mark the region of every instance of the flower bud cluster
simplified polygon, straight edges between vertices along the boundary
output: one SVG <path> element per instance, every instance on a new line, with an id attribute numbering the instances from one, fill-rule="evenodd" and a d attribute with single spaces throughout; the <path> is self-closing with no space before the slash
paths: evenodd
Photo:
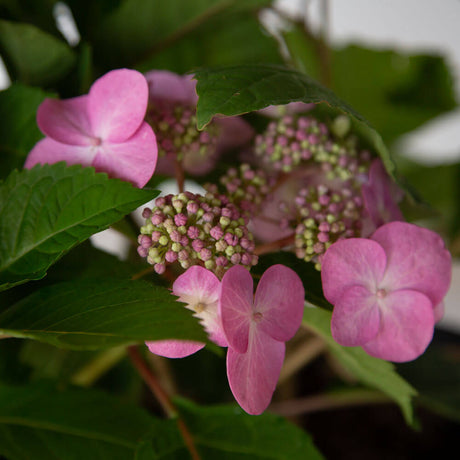
<path id="1" fill-rule="evenodd" d="M 322 185 L 301 189 L 295 200 L 299 218 L 295 231 L 295 250 L 297 257 L 309 262 L 314 262 L 316 268 L 320 270 L 322 257 L 331 244 L 342 239 L 360 236 L 364 214 L 363 200 L 359 191 L 348 186 L 335 190 Z"/>
<path id="2" fill-rule="evenodd" d="M 230 168 L 225 175 L 220 178 L 219 182 L 225 189 L 224 193 L 228 198 L 230 202 L 234 204 L 244 213 L 250 218 L 258 212 L 261 204 L 267 197 L 275 181 L 274 177 L 269 176 L 265 171 L 258 169 L 254 169 L 248 164 L 242 163 L 238 169 L 234 168 Z M 208 191 L 215 194 L 218 192 L 218 187 L 214 184 L 205 184 L 204 188 Z"/>
<path id="3" fill-rule="evenodd" d="M 164 273 L 167 263 L 178 262 L 182 268 L 186 269 L 193 265 L 200 265 L 214 272 L 218 276 L 222 276 L 227 267 L 240 264 L 248 268 L 257 263 L 258 257 L 253 254 L 254 244 L 252 235 L 247 228 L 247 221 L 235 205 L 229 202 L 225 196 L 218 196 L 208 193 L 204 196 L 186 192 L 176 195 L 168 195 L 164 197 L 157 198 L 153 209 L 144 208 L 143 215 L 147 223 L 140 229 L 138 253 L 142 257 L 146 257 L 148 262 L 154 266 L 154 270 L 159 274 Z"/>
<path id="4" fill-rule="evenodd" d="M 328 179 L 338 178 L 342 180 L 346 180 L 359 173 L 365 173 L 370 159 L 370 154 L 366 151 L 358 151 L 356 147 L 356 139 L 351 135 L 340 137 L 333 134 L 326 124 L 317 120 L 311 116 L 302 116 L 286 115 L 276 121 L 270 122 L 265 132 L 257 136 L 255 142 L 255 152 L 262 160 L 266 166 L 277 171 L 288 173 L 300 165 L 314 162 L 328 165 Z M 335 126 L 333 121 L 332 125 L 333 131 Z"/>
<path id="5" fill-rule="evenodd" d="M 149 106 L 147 111 L 146 120 L 152 127 L 156 135 L 158 146 L 158 152 L 160 156 L 173 155 L 181 162 L 188 153 L 206 157 L 210 157 L 215 154 L 219 131 L 219 127 L 214 124 L 210 124 L 202 131 L 198 131 L 196 125 L 196 111 L 194 107 L 178 104 L 162 104 L 158 100 L 156 103 Z"/>

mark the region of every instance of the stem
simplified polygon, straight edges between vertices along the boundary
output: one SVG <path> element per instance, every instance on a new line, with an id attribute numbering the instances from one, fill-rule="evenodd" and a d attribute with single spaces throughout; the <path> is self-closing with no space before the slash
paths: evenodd
<path id="1" fill-rule="evenodd" d="M 98 354 L 91 362 L 90 362 L 74 373 L 70 380 L 71 383 L 77 385 L 85 387 L 89 387 L 123 358 L 126 354 L 126 350 L 125 347 L 115 347 Z"/>
<path id="2" fill-rule="evenodd" d="M 174 160 L 174 165 L 176 181 L 178 186 L 179 193 L 183 193 L 184 191 L 184 187 L 185 177 L 181 162 L 176 157 Z"/>
<path id="3" fill-rule="evenodd" d="M 193 460 L 200 460 L 200 457 L 196 449 L 192 436 L 187 427 L 181 418 L 174 404 L 167 393 L 164 390 L 142 356 L 137 346 L 134 345 L 127 348 L 128 354 L 134 366 L 138 372 L 159 402 L 168 418 L 176 419 L 177 425 L 180 431 L 186 445 Z"/>
<path id="4" fill-rule="evenodd" d="M 260 245 L 255 248 L 254 254 L 259 256 L 268 253 L 277 251 L 281 249 L 286 246 L 292 245 L 295 239 L 295 235 L 289 235 L 289 236 L 282 238 L 278 240 Z"/>
<path id="5" fill-rule="evenodd" d="M 341 394 L 321 394 L 309 397 L 296 399 L 272 404 L 270 407 L 270 411 L 282 416 L 293 416 L 327 410 L 371 404 L 383 404 L 392 403 L 392 400 L 383 394 L 377 391 L 367 390 L 351 390 Z"/>
<path id="6" fill-rule="evenodd" d="M 285 361 L 277 384 L 281 384 L 290 378 L 291 376 L 316 358 L 327 348 L 325 343 L 320 337 L 314 337 L 298 346 L 288 357 Z"/>
<path id="7" fill-rule="evenodd" d="M 150 266 L 138 272 L 131 276 L 131 280 L 135 280 L 139 279 L 148 274 L 154 271 L 154 267 L 152 266 Z"/>

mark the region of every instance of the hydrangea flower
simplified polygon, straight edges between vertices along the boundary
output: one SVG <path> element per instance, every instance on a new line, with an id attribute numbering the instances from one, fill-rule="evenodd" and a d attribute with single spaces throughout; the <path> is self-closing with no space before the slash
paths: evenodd
<path id="1" fill-rule="evenodd" d="M 148 100 L 148 86 L 145 77 L 137 71 L 126 69 L 117 69 L 109 72 L 94 82 L 90 89 L 89 94 L 65 100 L 47 99 L 38 107 L 37 122 L 40 130 L 47 136 L 37 143 L 27 157 L 25 168 L 30 168 L 37 164 L 53 163 L 64 161 L 69 165 L 78 164 L 95 167 L 96 171 L 106 172 L 110 176 L 128 181 L 139 187 L 143 187 L 151 177 L 155 169 L 157 158 L 157 147 L 155 134 L 150 126 L 144 121 Z"/>
<path id="2" fill-rule="evenodd" d="M 227 341 L 224 335 L 218 310 L 218 303 L 220 291 L 220 281 L 211 271 L 199 266 L 192 266 L 175 280 L 172 289 L 172 293 L 180 298 L 178 300 L 185 303 L 187 308 L 195 312 L 194 316 L 200 319 L 201 323 L 208 334 L 210 339 L 218 345 L 223 347 L 227 347 Z M 182 358 L 190 355 L 198 351 L 206 345 L 201 342 L 182 340 L 163 340 L 161 341 L 151 341 L 146 343 L 150 351 L 155 354 L 170 358 Z"/>
<path id="3" fill-rule="evenodd" d="M 449 286 L 451 277 L 451 258 L 440 236 L 429 230 L 404 222 L 391 222 L 380 227 L 369 239 L 355 238 L 338 241 L 327 250 L 322 262 L 322 283 L 325 296 L 334 306 L 331 323 L 332 336 L 340 344 L 346 346 L 362 346 L 369 355 L 391 361 L 400 362 L 413 360 L 422 354 L 432 339 L 436 319 Z"/>
<path id="4" fill-rule="evenodd" d="M 245 217 L 235 205 L 228 202 L 227 197 L 208 193 L 204 196 L 185 192 L 178 195 L 168 195 L 164 197 L 156 198 L 154 209 L 144 208 L 143 215 L 146 219 L 146 224 L 140 228 L 138 254 L 142 257 L 146 257 L 148 263 L 152 264 L 158 274 L 164 273 L 167 264 L 178 262 L 185 270 L 193 265 L 203 265 L 208 269 L 212 270 L 220 277 L 229 266 L 240 264 L 250 267 L 258 262 L 258 257 L 252 253 L 255 247 L 252 236 L 247 228 Z"/>
<path id="5" fill-rule="evenodd" d="M 212 170 L 221 152 L 245 145 L 252 139 L 254 132 L 251 126 L 241 118 L 235 117 L 216 118 L 207 127 L 199 132 L 196 126 L 196 106 L 198 99 L 196 91 L 196 82 L 191 75 L 180 75 L 164 70 L 153 70 L 145 74 L 149 87 L 149 98 L 150 102 L 147 112 L 147 119 L 157 134 L 160 155 L 157 172 L 174 175 L 174 160 L 180 161 L 185 171 L 194 175 L 202 175 Z"/>
<path id="6" fill-rule="evenodd" d="M 262 413 L 269 405 L 279 377 L 285 354 L 285 342 L 293 337 L 301 323 L 304 306 L 304 290 L 301 280 L 294 271 L 282 265 L 273 265 L 263 274 L 253 298 L 253 281 L 249 271 L 240 266 L 231 267 L 225 274 L 222 280 L 219 306 L 223 329 L 229 345 L 227 356 L 227 374 L 231 390 L 236 400 L 245 411 L 254 415 Z"/>

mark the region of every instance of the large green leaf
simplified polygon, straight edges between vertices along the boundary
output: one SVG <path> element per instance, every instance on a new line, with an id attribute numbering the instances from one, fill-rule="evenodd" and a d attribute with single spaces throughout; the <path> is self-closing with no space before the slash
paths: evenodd
<path id="1" fill-rule="evenodd" d="M 115 397 L 96 391 L 70 390 L 62 391 L 43 385 L 35 385 L 11 387 L 0 384 L 0 455 L 6 456 L 8 460 L 53 459 L 80 460 L 84 458 L 90 459 L 125 460 L 133 457 L 139 439 L 151 430 L 155 420 L 142 410 L 121 402 Z"/>
<path id="2" fill-rule="evenodd" d="M 181 416 L 191 433 L 200 457 L 204 460 L 241 460 L 245 459 L 258 460 L 279 460 L 283 459 L 296 460 L 319 460 L 323 458 L 314 445 L 309 435 L 280 417 L 267 413 L 256 417 L 246 414 L 240 409 L 233 406 L 227 406 L 201 407 L 184 400 L 177 400 L 177 405 Z M 167 460 L 189 458 L 183 441 L 177 429 L 173 432 L 173 424 L 171 421 L 169 429 L 164 425 L 161 433 L 156 432 L 151 440 L 147 440 L 139 446 L 136 459 L 141 460 L 158 459 Z"/>
<path id="3" fill-rule="evenodd" d="M 407 422 L 412 424 L 413 420 L 413 412 L 411 402 L 412 397 L 416 395 L 416 391 L 413 387 L 397 374 L 392 363 L 376 358 L 372 357 L 365 353 L 361 347 L 344 347 L 335 342 L 331 335 L 330 328 L 331 312 L 322 309 L 314 308 L 306 308 L 303 320 L 304 325 L 311 329 L 325 340 L 330 350 L 345 368 L 361 382 L 366 385 L 381 391 L 398 403 Z"/>
<path id="4" fill-rule="evenodd" d="M 157 53 L 182 40 L 188 40 L 190 35 L 206 23 L 212 24 L 216 18 L 223 17 L 235 9 L 243 10 L 249 12 L 271 3 L 266 0 L 254 0 L 243 2 L 236 0 L 197 0 L 186 2 L 179 0 L 162 1 L 142 0 L 127 0 L 120 2 L 106 15 L 97 14 L 104 2 L 93 2 L 84 9 L 75 4 L 76 17 L 94 47 L 95 60 L 107 68 L 112 68 L 116 66 L 131 65 L 149 59 Z M 221 48 L 221 53 L 225 54 L 226 50 Z M 207 50 L 203 49 L 201 53 L 205 54 Z"/>
<path id="5" fill-rule="evenodd" d="M 19 84 L 14 84 L 5 91 L 0 92 L 0 118 L 2 121 L 0 124 L 0 178 L 4 178 L 12 169 L 22 167 L 27 154 L 32 148 L 43 136 L 36 123 L 36 112 L 39 105 L 46 97 L 51 96 L 40 89 L 29 87 Z"/>
<path id="6" fill-rule="evenodd" d="M 64 162 L 52 165 L 39 166 L 20 172 L 14 171 L 0 187 L 0 290 L 5 289 L 29 280 L 42 278 L 51 264 L 60 258 L 64 253 L 96 232 L 102 230 L 139 206 L 153 198 L 157 192 L 138 189 L 127 183 L 116 179 L 108 179 L 105 174 L 96 174 L 93 168 L 83 168 L 79 166 L 66 167 Z"/>
<path id="7" fill-rule="evenodd" d="M 19 301 L 0 315 L 0 333 L 15 337 L 33 338 L 59 347 L 87 350 L 105 348 L 123 344 L 174 338 L 206 341 L 206 336 L 202 328 L 191 312 L 178 302 L 168 289 L 142 281 L 127 281 L 108 279 L 96 279 L 56 284 L 42 289 Z"/>
<path id="8" fill-rule="evenodd" d="M 75 54 L 66 43 L 30 24 L 10 22 L 11 21 L 0 20 L 0 51 L 13 78 L 30 85 L 45 86 L 52 84 L 69 73 L 75 63 Z"/>
<path id="9" fill-rule="evenodd" d="M 456 106 L 453 80 L 446 62 L 441 56 L 432 55 L 410 55 L 392 50 L 370 49 L 359 46 L 352 45 L 340 48 L 330 49 L 330 67 L 325 70 L 330 72 L 331 87 L 338 95 L 349 102 L 370 120 L 386 142 L 390 142 L 402 134 L 414 129 L 433 117 L 452 109 Z M 283 32 L 283 37 L 295 66 L 300 70 L 315 78 L 320 78 L 321 71 L 326 71 L 321 68 L 317 44 L 305 32 L 303 24 L 296 23 Z"/>
<path id="10" fill-rule="evenodd" d="M 214 115 L 220 114 L 228 116 L 238 115 L 261 109 L 270 105 L 282 105 L 297 101 L 308 103 L 325 103 L 333 109 L 349 115 L 354 123 L 356 129 L 360 134 L 381 157 L 390 174 L 394 172 L 394 165 L 380 136 L 360 114 L 349 105 L 338 97 L 334 93 L 306 75 L 294 70 L 278 66 L 261 64 L 202 69 L 195 72 L 195 76 L 197 80 L 197 92 L 199 96 L 197 107 L 197 122 L 199 130 L 207 125 Z"/>
<path id="11" fill-rule="evenodd" d="M 189 33 L 185 37 L 157 50 L 135 67 L 144 71 L 166 68 L 177 73 L 182 74 L 195 68 L 209 66 L 238 64 L 259 62 L 282 63 L 277 41 L 265 32 L 256 16 L 243 11 L 225 11 Z M 237 29 L 233 24 L 238 24 Z M 246 45 L 251 42 L 251 46 Z"/>

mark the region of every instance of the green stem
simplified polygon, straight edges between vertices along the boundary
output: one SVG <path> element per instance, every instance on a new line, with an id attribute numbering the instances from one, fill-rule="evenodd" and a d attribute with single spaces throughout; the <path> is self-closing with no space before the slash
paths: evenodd
<path id="1" fill-rule="evenodd" d="M 84 366 L 73 375 L 70 380 L 71 383 L 80 386 L 89 387 L 122 359 L 126 356 L 126 348 L 122 346 L 120 347 L 115 347 L 98 354 L 95 359 Z"/>
<path id="2" fill-rule="evenodd" d="M 377 391 L 360 389 L 361 390 L 350 390 L 343 393 L 327 394 L 321 394 L 309 397 L 296 399 L 273 404 L 268 408 L 272 412 L 282 416 L 295 416 L 308 413 L 365 405 L 374 404 L 385 404 L 392 403 L 392 400 L 383 394 Z"/>
<path id="3" fill-rule="evenodd" d="M 278 384 L 281 384 L 288 380 L 291 376 L 311 362 L 324 352 L 327 347 L 325 341 L 318 337 L 313 337 L 306 341 L 305 341 L 290 353 L 287 357 L 283 365 L 278 382 Z"/>

